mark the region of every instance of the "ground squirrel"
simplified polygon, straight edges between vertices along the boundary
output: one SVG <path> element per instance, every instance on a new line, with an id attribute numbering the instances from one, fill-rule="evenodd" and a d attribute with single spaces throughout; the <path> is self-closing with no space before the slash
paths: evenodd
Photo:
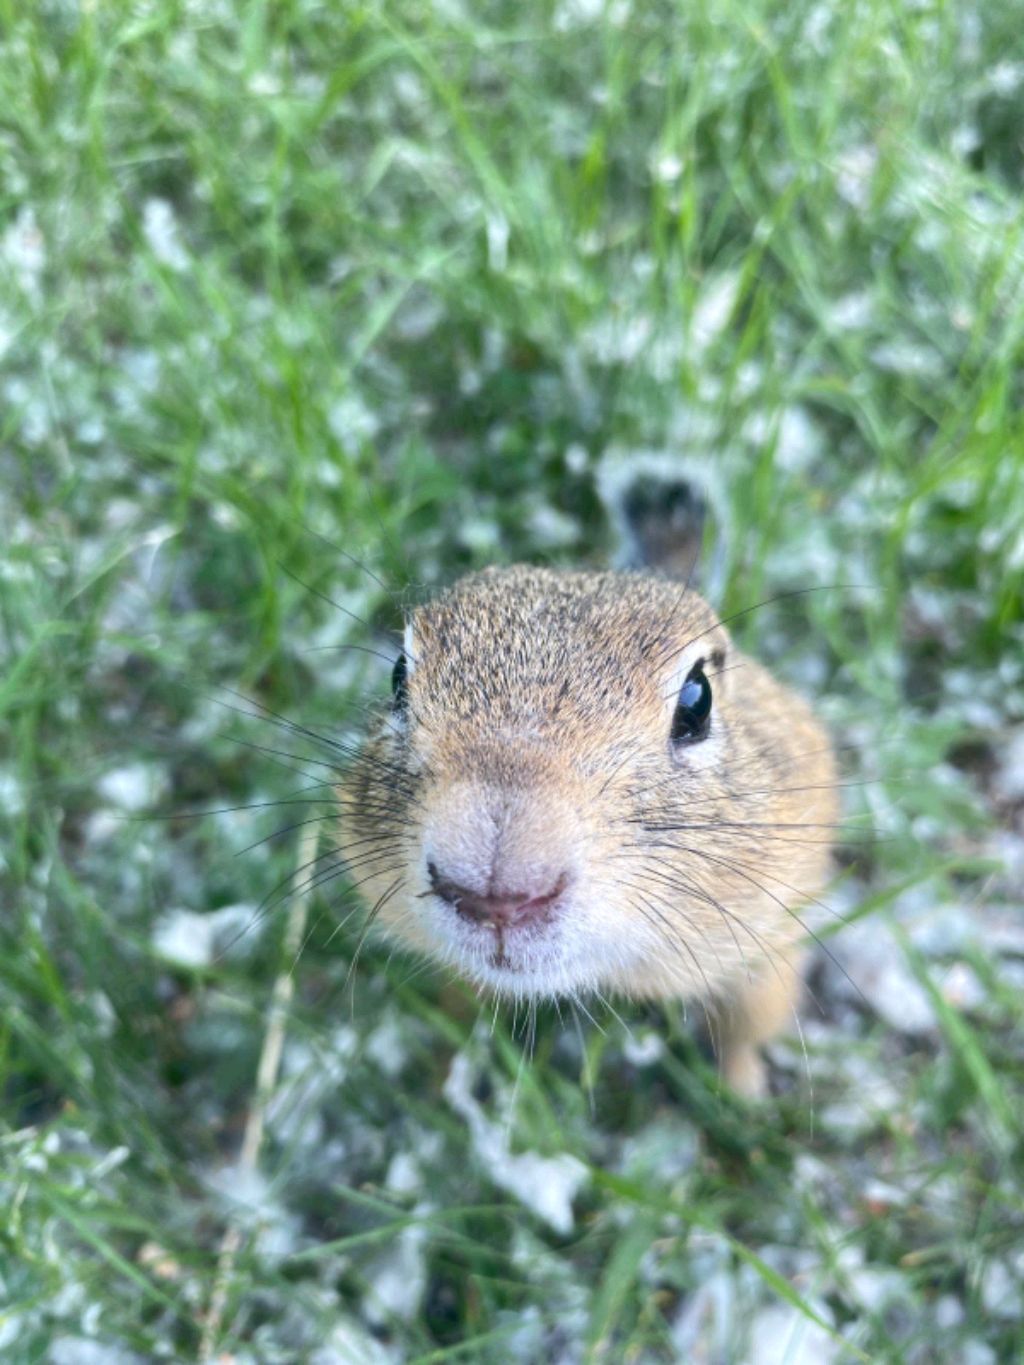
<path id="1" fill-rule="evenodd" d="M 343 783 L 341 850 L 377 924 L 393 937 L 458 969 L 471 982 L 523 1000 L 619 991 L 633 998 L 680 997 L 706 1005 L 725 1078 L 741 1094 L 761 1094 L 766 1081 L 758 1047 L 794 1017 L 802 939 L 801 907 L 820 893 L 828 877 L 837 799 L 833 753 L 828 738 L 806 703 L 738 649 L 703 598 L 672 580 L 634 572 L 575 572 L 520 566 L 472 573 L 412 612 L 393 675 L 393 700 Z"/>

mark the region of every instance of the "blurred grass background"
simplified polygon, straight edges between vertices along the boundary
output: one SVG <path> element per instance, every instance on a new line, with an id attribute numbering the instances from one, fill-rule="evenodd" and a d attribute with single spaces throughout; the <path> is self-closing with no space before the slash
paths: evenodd
<path id="1" fill-rule="evenodd" d="M 1 1347 L 4 1361 L 91 1365 L 196 1357 L 225 1223 L 239 1219 L 246 1235 L 231 1276 L 217 1359 L 242 1362 L 555 1361 L 1001 1361 L 1021 1358 L 1024 1279 L 1021 1149 L 1024 821 L 1024 249 L 1021 16 L 1007 3 L 533 3 L 61 3 L 0 1 L 0 799 Z M 236 1160 L 282 946 L 284 904 L 253 916 L 297 863 L 298 822 L 308 807 L 272 807 L 318 770 L 255 746 L 298 753 L 255 709 L 349 738 L 388 681 L 383 652 L 404 600 L 474 564 L 519 558 L 602 564 L 618 552 L 615 488 L 634 469 L 695 471 L 713 493 L 722 568 L 715 603 L 726 612 L 813 585 L 736 623 L 743 642 L 817 699 L 845 750 L 850 815 L 880 837 L 846 848 L 831 904 L 858 923 L 829 941 L 865 995 L 822 957 L 804 1035 L 772 1049 L 778 1099 L 751 1116 L 718 1091 L 675 1012 L 633 1011 L 580 1029 L 544 1016 L 529 1067 L 511 1017 L 479 1033 L 476 1002 L 372 946 L 349 978 L 359 927 L 332 891 L 314 899 L 259 1176 L 240 1177 Z M 539 1210 L 513 1176 L 532 1184 L 575 1201 Z"/>

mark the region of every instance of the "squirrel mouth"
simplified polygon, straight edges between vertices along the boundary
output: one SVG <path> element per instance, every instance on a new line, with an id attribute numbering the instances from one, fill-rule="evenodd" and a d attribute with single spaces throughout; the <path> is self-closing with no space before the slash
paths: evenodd
<path id="1" fill-rule="evenodd" d="M 493 952 L 488 960 L 490 966 L 497 970 L 514 971 L 518 970 L 518 966 L 508 955 L 505 950 L 504 931 L 500 928 L 496 928 L 497 942 Z"/>
<path id="2" fill-rule="evenodd" d="M 524 874 L 518 889 L 508 889 L 508 882 L 482 889 L 461 884 L 442 866 L 428 858 L 426 868 L 429 885 L 420 895 L 431 898 L 443 914 L 436 926 L 442 941 L 457 947 L 469 972 L 497 984 L 511 976 L 527 984 L 538 969 L 546 970 L 558 936 L 555 924 L 566 908 L 572 873 L 566 868 L 554 876 Z"/>
<path id="3" fill-rule="evenodd" d="M 492 985 L 507 985 L 511 988 L 528 990 L 539 971 L 542 975 L 551 970 L 560 959 L 560 937 L 557 925 L 559 905 L 553 904 L 545 913 L 523 922 L 508 924 L 489 923 L 463 926 L 462 947 L 479 965 Z M 513 987 L 509 978 L 515 978 L 517 984 Z"/>
<path id="4" fill-rule="evenodd" d="M 493 937 L 493 945 L 485 943 L 481 945 L 489 968 L 495 971 L 521 973 L 526 970 L 526 961 L 523 950 L 529 945 L 535 945 L 545 937 L 545 931 L 552 917 L 548 915 L 542 922 L 534 921 L 529 926 L 490 924 L 481 927 L 483 935 L 487 938 Z"/>
<path id="5" fill-rule="evenodd" d="M 422 895 L 436 897 L 450 907 L 462 923 L 481 933 L 494 933 L 497 938 L 497 952 L 503 956 L 506 937 L 517 938 L 546 927 L 557 913 L 570 879 L 564 872 L 539 894 L 530 891 L 481 893 L 460 885 L 440 872 L 432 861 L 427 864 L 430 886 Z"/>
<path id="6" fill-rule="evenodd" d="M 523 950 L 543 939 L 554 915 L 547 915 L 540 919 L 533 919 L 527 924 L 504 924 L 489 922 L 474 925 L 470 932 L 474 948 L 484 960 L 488 968 L 497 971 L 519 973 L 526 969 Z"/>

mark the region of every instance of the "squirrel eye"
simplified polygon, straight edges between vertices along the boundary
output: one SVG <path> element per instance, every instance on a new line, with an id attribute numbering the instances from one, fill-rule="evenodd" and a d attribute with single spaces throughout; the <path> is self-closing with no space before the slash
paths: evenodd
<path id="1" fill-rule="evenodd" d="M 407 691 L 407 665 L 405 653 L 403 651 L 397 658 L 392 671 L 391 682 L 394 710 L 403 711 L 406 707 L 408 698 Z"/>
<path id="2" fill-rule="evenodd" d="M 673 717 L 670 735 L 673 744 L 692 743 L 706 738 L 709 731 L 712 705 L 712 694 L 711 687 L 703 671 L 704 660 L 700 659 L 693 667 L 682 684 Z"/>

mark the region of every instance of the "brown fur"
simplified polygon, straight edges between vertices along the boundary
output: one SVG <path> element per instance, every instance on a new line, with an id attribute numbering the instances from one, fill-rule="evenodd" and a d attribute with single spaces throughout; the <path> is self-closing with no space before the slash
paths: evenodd
<path id="1" fill-rule="evenodd" d="M 704 600 L 673 582 L 640 574 L 563 572 L 518 566 L 469 576 L 414 613 L 406 721 L 388 717 L 368 740 L 343 788 L 342 850 L 381 927 L 410 946 L 463 966 L 479 981 L 508 965 L 498 987 L 522 995 L 611 989 L 639 999 L 678 996 L 702 1002 L 715 1020 L 724 1073 L 737 1090 L 756 1095 L 764 1086 L 758 1048 L 793 1016 L 798 992 L 802 905 L 819 895 L 829 875 L 831 832 L 837 809 L 834 763 L 829 740 L 805 703 L 737 649 Z M 525 934 L 509 965 L 501 938 L 489 962 L 447 942 L 447 911 L 431 897 L 424 861 L 436 850 L 464 876 L 546 888 L 569 867 L 574 885 L 564 923 Z M 673 753 L 668 738 L 680 663 L 702 656 L 713 691 L 712 731 L 707 740 Z"/>

